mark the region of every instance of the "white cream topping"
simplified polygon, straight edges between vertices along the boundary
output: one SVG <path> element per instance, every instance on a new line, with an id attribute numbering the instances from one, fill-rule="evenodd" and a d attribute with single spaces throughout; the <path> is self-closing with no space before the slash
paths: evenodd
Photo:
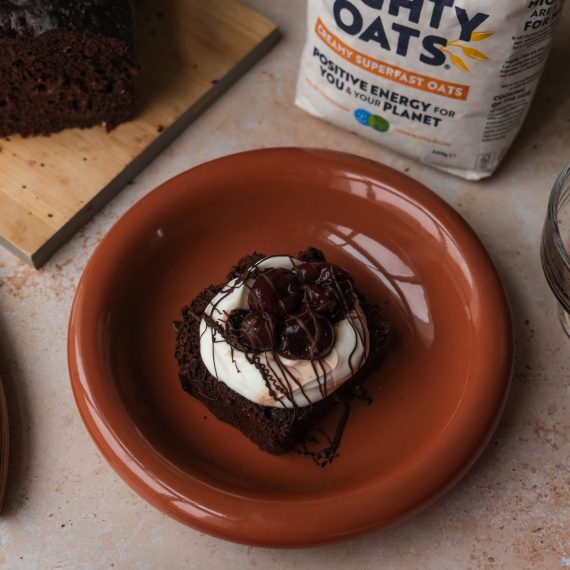
<path id="1" fill-rule="evenodd" d="M 366 319 L 357 299 L 348 317 L 334 325 L 335 342 L 331 351 L 324 359 L 317 361 L 288 359 L 267 351 L 256 354 L 262 366 L 266 366 L 277 383 L 287 387 L 287 395 L 275 394 L 277 398 L 273 396 L 257 366 L 251 360 L 251 353 L 247 354 L 231 346 L 218 331 L 208 325 L 203 318 L 200 324 L 200 347 L 201 357 L 210 374 L 250 401 L 266 406 L 279 407 L 307 406 L 318 401 L 332 393 L 351 377 L 366 359 L 369 349 L 369 339 Z M 234 278 L 212 300 L 204 313 L 224 327 L 228 314 L 235 309 L 247 309 L 248 287 Z M 278 268 L 291 268 L 302 262 L 287 256 L 271 256 L 260 261 L 255 265 L 261 269 Z"/>

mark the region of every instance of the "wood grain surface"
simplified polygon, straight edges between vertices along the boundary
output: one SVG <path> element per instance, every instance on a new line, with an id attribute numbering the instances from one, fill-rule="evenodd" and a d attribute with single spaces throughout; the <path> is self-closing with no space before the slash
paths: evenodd
<path id="1" fill-rule="evenodd" d="M 138 61 L 143 68 L 137 86 L 138 116 L 107 134 L 103 126 L 84 130 L 70 129 L 48 137 L 23 138 L 15 136 L 0 140 L 0 242 L 30 264 L 39 267 L 76 231 L 236 80 L 277 42 L 279 35 L 274 23 L 235 0 L 168 0 L 158 3 L 153 0 L 140 0 L 137 7 Z"/>

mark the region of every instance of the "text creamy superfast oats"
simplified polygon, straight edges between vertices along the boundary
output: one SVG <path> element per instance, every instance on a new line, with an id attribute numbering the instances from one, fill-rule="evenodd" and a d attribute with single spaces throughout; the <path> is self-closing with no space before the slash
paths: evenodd
<path id="1" fill-rule="evenodd" d="M 546 60 L 564 0 L 308 0 L 308 30 L 297 87 L 296 105 L 312 114 L 335 123 L 448 172 L 473 180 L 491 175 L 510 146 L 524 121 Z"/>

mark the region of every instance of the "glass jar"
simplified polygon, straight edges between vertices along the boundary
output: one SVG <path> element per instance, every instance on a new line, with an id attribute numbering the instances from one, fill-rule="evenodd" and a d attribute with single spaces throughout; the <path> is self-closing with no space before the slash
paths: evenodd
<path id="1" fill-rule="evenodd" d="M 541 244 L 541 258 L 544 272 L 549 285 L 558 301 L 558 312 L 562 326 L 566 334 L 570 337 L 570 202 L 570 163 L 562 172 L 555 183 L 550 196 L 547 214 L 543 230 Z"/>

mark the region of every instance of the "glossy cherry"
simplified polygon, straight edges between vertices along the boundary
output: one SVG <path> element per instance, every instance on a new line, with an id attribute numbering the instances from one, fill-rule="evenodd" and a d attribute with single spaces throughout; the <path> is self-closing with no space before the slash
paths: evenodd
<path id="1" fill-rule="evenodd" d="M 306 307 L 303 311 L 296 315 L 289 316 L 285 321 L 277 347 L 276 352 L 282 356 L 292 359 L 317 360 L 325 357 L 331 350 L 334 344 L 334 329 L 329 320 Z"/>
<path id="2" fill-rule="evenodd" d="M 248 348 L 255 351 L 262 351 L 271 350 L 274 348 L 277 338 L 278 320 L 276 316 L 270 313 L 263 311 L 255 311 L 246 315 L 241 322 L 239 332 L 239 338 L 242 344 Z"/>
<path id="3" fill-rule="evenodd" d="M 352 278 L 346 271 L 336 264 L 324 262 L 306 262 L 295 267 L 295 271 L 304 283 L 312 284 L 313 283 L 322 284 L 326 283 L 347 281 L 352 282 Z"/>
<path id="4" fill-rule="evenodd" d="M 249 313 L 249 311 L 245 309 L 234 309 L 228 316 L 227 322 L 228 322 L 230 330 L 233 332 L 239 332 L 240 327 L 243 320 Z"/>
<path id="5" fill-rule="evenodd" d="M 295 312 L 300 308 L 303 298 L 303 292 L 301 283 L 297 275 L 290 270 L 278 268 L 273 268 L 259 275 L 251 287 L 248 298 L 248 302 L 249 308 L 253 311 L 265 311 L 277 315 L 284 316 Z"/>
<path id="6" fill-rule="evenodd" d="M 334 288 L 329 286 L 321 286 L 314 284 L 310 285 L 305 285 L 305 302 L 312 310 L 328 319 L 334 323 L 344 319 L 346 311 L 345 307 Z"/>

